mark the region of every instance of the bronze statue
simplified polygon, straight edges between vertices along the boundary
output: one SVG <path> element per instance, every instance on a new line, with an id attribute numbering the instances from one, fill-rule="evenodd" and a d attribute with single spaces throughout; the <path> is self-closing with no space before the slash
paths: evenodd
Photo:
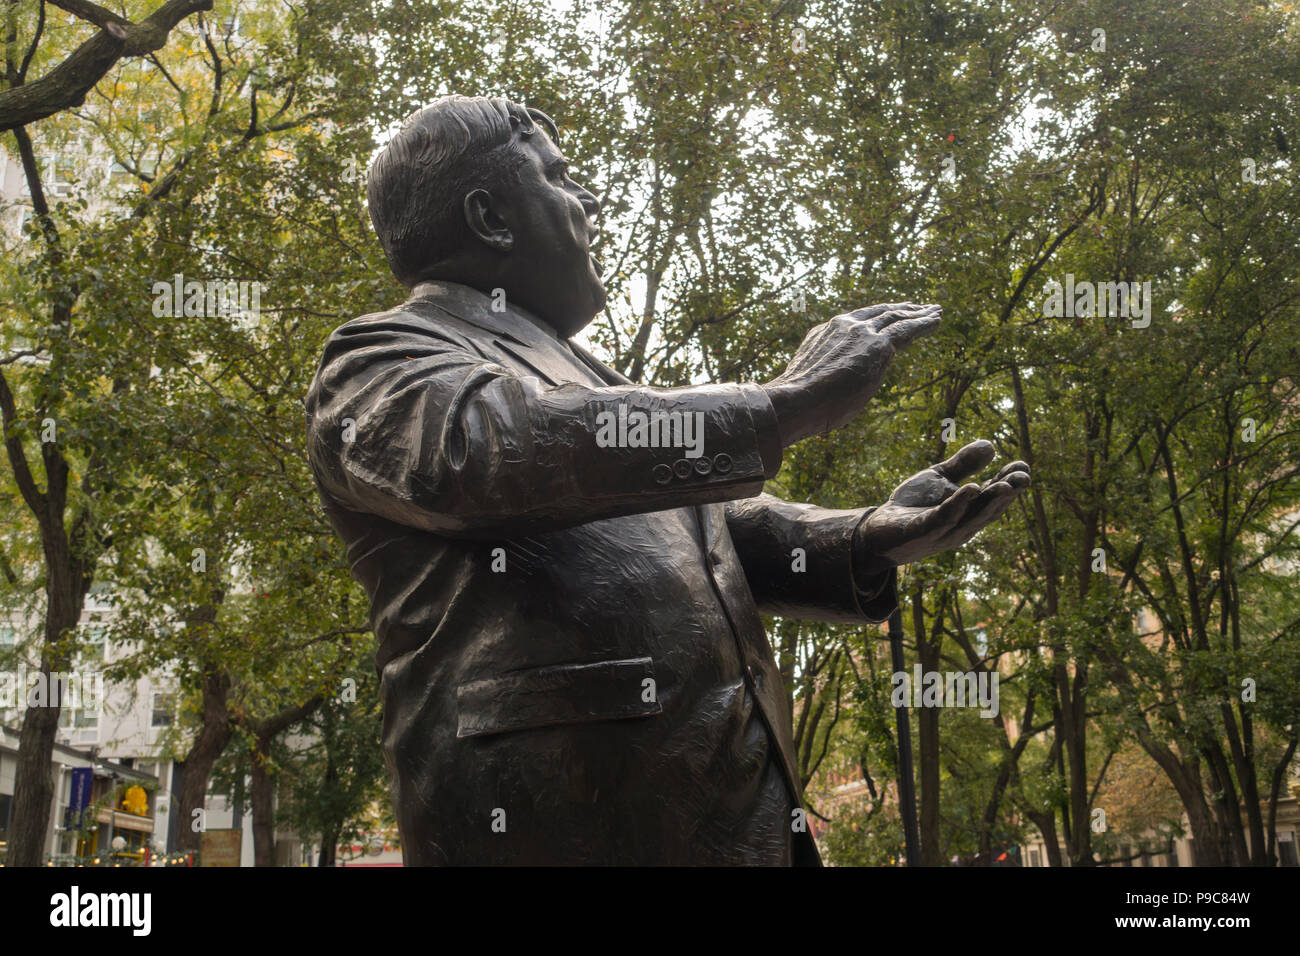
<path id="1" fill-rule="evenodd" d="M 310 457 L 324 507 L 371 602 L 385 707 L 384 744 L 407 864 L 818 864 L 818 851 L 804 824 L 786 692 L 759 613 L 841 622 L 881 622 L 895 609 L 895 567 L 960 545 L 1004 510 L 1029 480 L 1027 466 L 1015 461 L 982 485 L 958 483 L 991 463 L 993 446 L 980 441 L 906 481 L 880 507 L 837 511 L 783 501 L 760 492 L 779 469 L 784 447 L 852 420 L 877 390 L 894 353 L 939 326 L 939 307 L 896 303 L 855 310 L 811 330 L 785 372 L 767 384 L 725 384 L 663 389 L 633 384 L 570 341 L 605 305 L 600 267 L 589 254 L 599 204 L 569 176 L 550 118 L 507 100 L 451 96 L 415 113 L 372 164 L 367 185 L 371 217 L 394 273 L 412 292 L 399 308 L 350 320 L 331 335 L 307 401 Z M 805 549 L 806 570 L 795 570 L 794 548 Z"/>

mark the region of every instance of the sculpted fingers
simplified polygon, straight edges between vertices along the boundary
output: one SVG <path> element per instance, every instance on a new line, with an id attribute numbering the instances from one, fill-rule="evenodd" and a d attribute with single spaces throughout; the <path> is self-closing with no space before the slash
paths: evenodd
<path id="1" fill-rule="evenodd" d="M 940 306 L 932 304 L 928 305 L 916 305 L 908 303 L 889 306 L 883 311 L 869 319 L 866 324 L 875 332 L 882 332 L 897 324 L 924 318 L 938 318 L 941 314 L 942 310 Z"/>
<path id="2" fill-rule="evenodd" d="M 937 305 L 920 306 L 907 303 L 876 306 L 840 315 L 809 330 L 785 370 L 765 386 L 775 409 L 784 446 L 816 434 L 821 434 L 850 420 L 878 390 L 896 350 L 937 329 L 940 311 Z"/>
<path id="3" fill-rule="evenodd" d="M 978 440 L 963 447 L 948 459 L 934 466 L 934 470 L 953 482 L 957 482 L 985 468 L 993 459 L 995 452 L 992 443 L 986 440 Z"/>
<path id="4" fill-rule="evenodd" d="M 908 314 L 913 314 L 917 311 L 929 307 L 905 302 L 903 303 L 894 303 L 880 304 L 853 310 L 846 314 L 856 320 L 873 323 L 894 312 L 900 318 Z"/>
<path id="5" fill-rule="evenodd" d="M 963 543 L 968 540 L 984 527 L 1005 512 L 1021 490 L 1008 482 L 998 481 L 981 491 L 976 500 L 969 509 L 964 520 L 959 528 L 954 529 L 957 537 L 954 546 Z"/>
<path id="6" fill-rule="evenodd" d="M 1029 486 L 1031 479 L 1028 465 L 1022 461 L 1014 461 L 1001 468 L 996 476 L 984 483 L 987 490 L 997 483 L 1005 483 L 1018 491 Z"/>
<path id="7" fill-rule="evenodd" d="M 930 335 L 938 329 L 940 324 L 940 317 L 936 314 L 925 317 L 903 320 L 890 325 L 881 333 L 888 337 L 892 345 L 896 348 L 902 348 L 907 346 L 917 339 Z"/>
<path id="8" fill-rule="evenodd" d="M 1018 491 L 1029 486 L 1031 480 L 1028 471 L 1013 471 L 1006 474 L 1001 480 L 1010 485 Z"/>
<path id="9" fill-rule="evenodd" d="M 981 494 L 980 486 L 976 484 L 967 484 L 956 491 L 940 504 L 923 512 L 914 519 L 918 531 L 924 534 L 937 534 L 941 536 L 960 525 L 972 506 L 979 498 Z"/>

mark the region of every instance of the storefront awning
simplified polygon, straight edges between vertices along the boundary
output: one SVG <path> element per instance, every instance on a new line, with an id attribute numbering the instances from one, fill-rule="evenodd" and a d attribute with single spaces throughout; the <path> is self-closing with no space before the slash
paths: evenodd
<path id="1" fill-rule="evenodd" d="M 152 833 L 154 829 L 152 818 L 137 816 L 120 812 L 113 812 L 106 809 L 99 809 L 95 818 L 97 822 L 106 824 L 112 822 L 114 828 Z"/>

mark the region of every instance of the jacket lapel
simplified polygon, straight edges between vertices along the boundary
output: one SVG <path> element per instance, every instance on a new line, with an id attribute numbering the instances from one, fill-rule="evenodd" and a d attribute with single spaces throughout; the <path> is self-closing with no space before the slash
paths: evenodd
<path id="1" fill-rule="evenodd" d="M 554 386 L 572 382 L 576 375 L 580 375 L 582 370 L 576 369 L 570 364 L 564 361 L 562 356 L 557 355 L 554 348 L 537 347 L 500 338 L 494 338 L 494 345 L 511 356 L 522 365 L 530 369 L 545 381 Z"/>
<path id="2" fill-rule="evenodd" d="M 616 385 L 632 385 L 636 384 L 614 369 L 602 363 L 574 341 L 569 340 L 569 344 L 575 355 L 607 384 Z"/>

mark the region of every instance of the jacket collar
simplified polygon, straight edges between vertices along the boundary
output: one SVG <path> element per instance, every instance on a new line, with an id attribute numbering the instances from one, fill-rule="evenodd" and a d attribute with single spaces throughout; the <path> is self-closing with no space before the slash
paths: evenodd
<path id="1" fill-rule="evenodd" d="M 480 290 L 462 284 L 439 280 L 428 280 L 415 285 L 405 306 L 429 306 L 492 334 L 497 346 L 517 359 L 552 385 L 580 382 L 591 375 L 608 384 L 624 384 L 628 381 L 570 341 L 561 339 L 551 327 L 525 310 L 506 301 L 504 310 L 492 309 L 493 298 Z"/>
<path id="2" fill-rule="evenodd" d="M 416 284 L 406 304 L 427 303 L 456 317 L 518 344 L 544 348 L 554 348 L 559 341 L 557 334 L 541 320 L 506 300 L 504 310 L 498 311 L 492 308 L 493 298 L 484 292 L 466 285 L 439 280 L 427 280 Z"/>

